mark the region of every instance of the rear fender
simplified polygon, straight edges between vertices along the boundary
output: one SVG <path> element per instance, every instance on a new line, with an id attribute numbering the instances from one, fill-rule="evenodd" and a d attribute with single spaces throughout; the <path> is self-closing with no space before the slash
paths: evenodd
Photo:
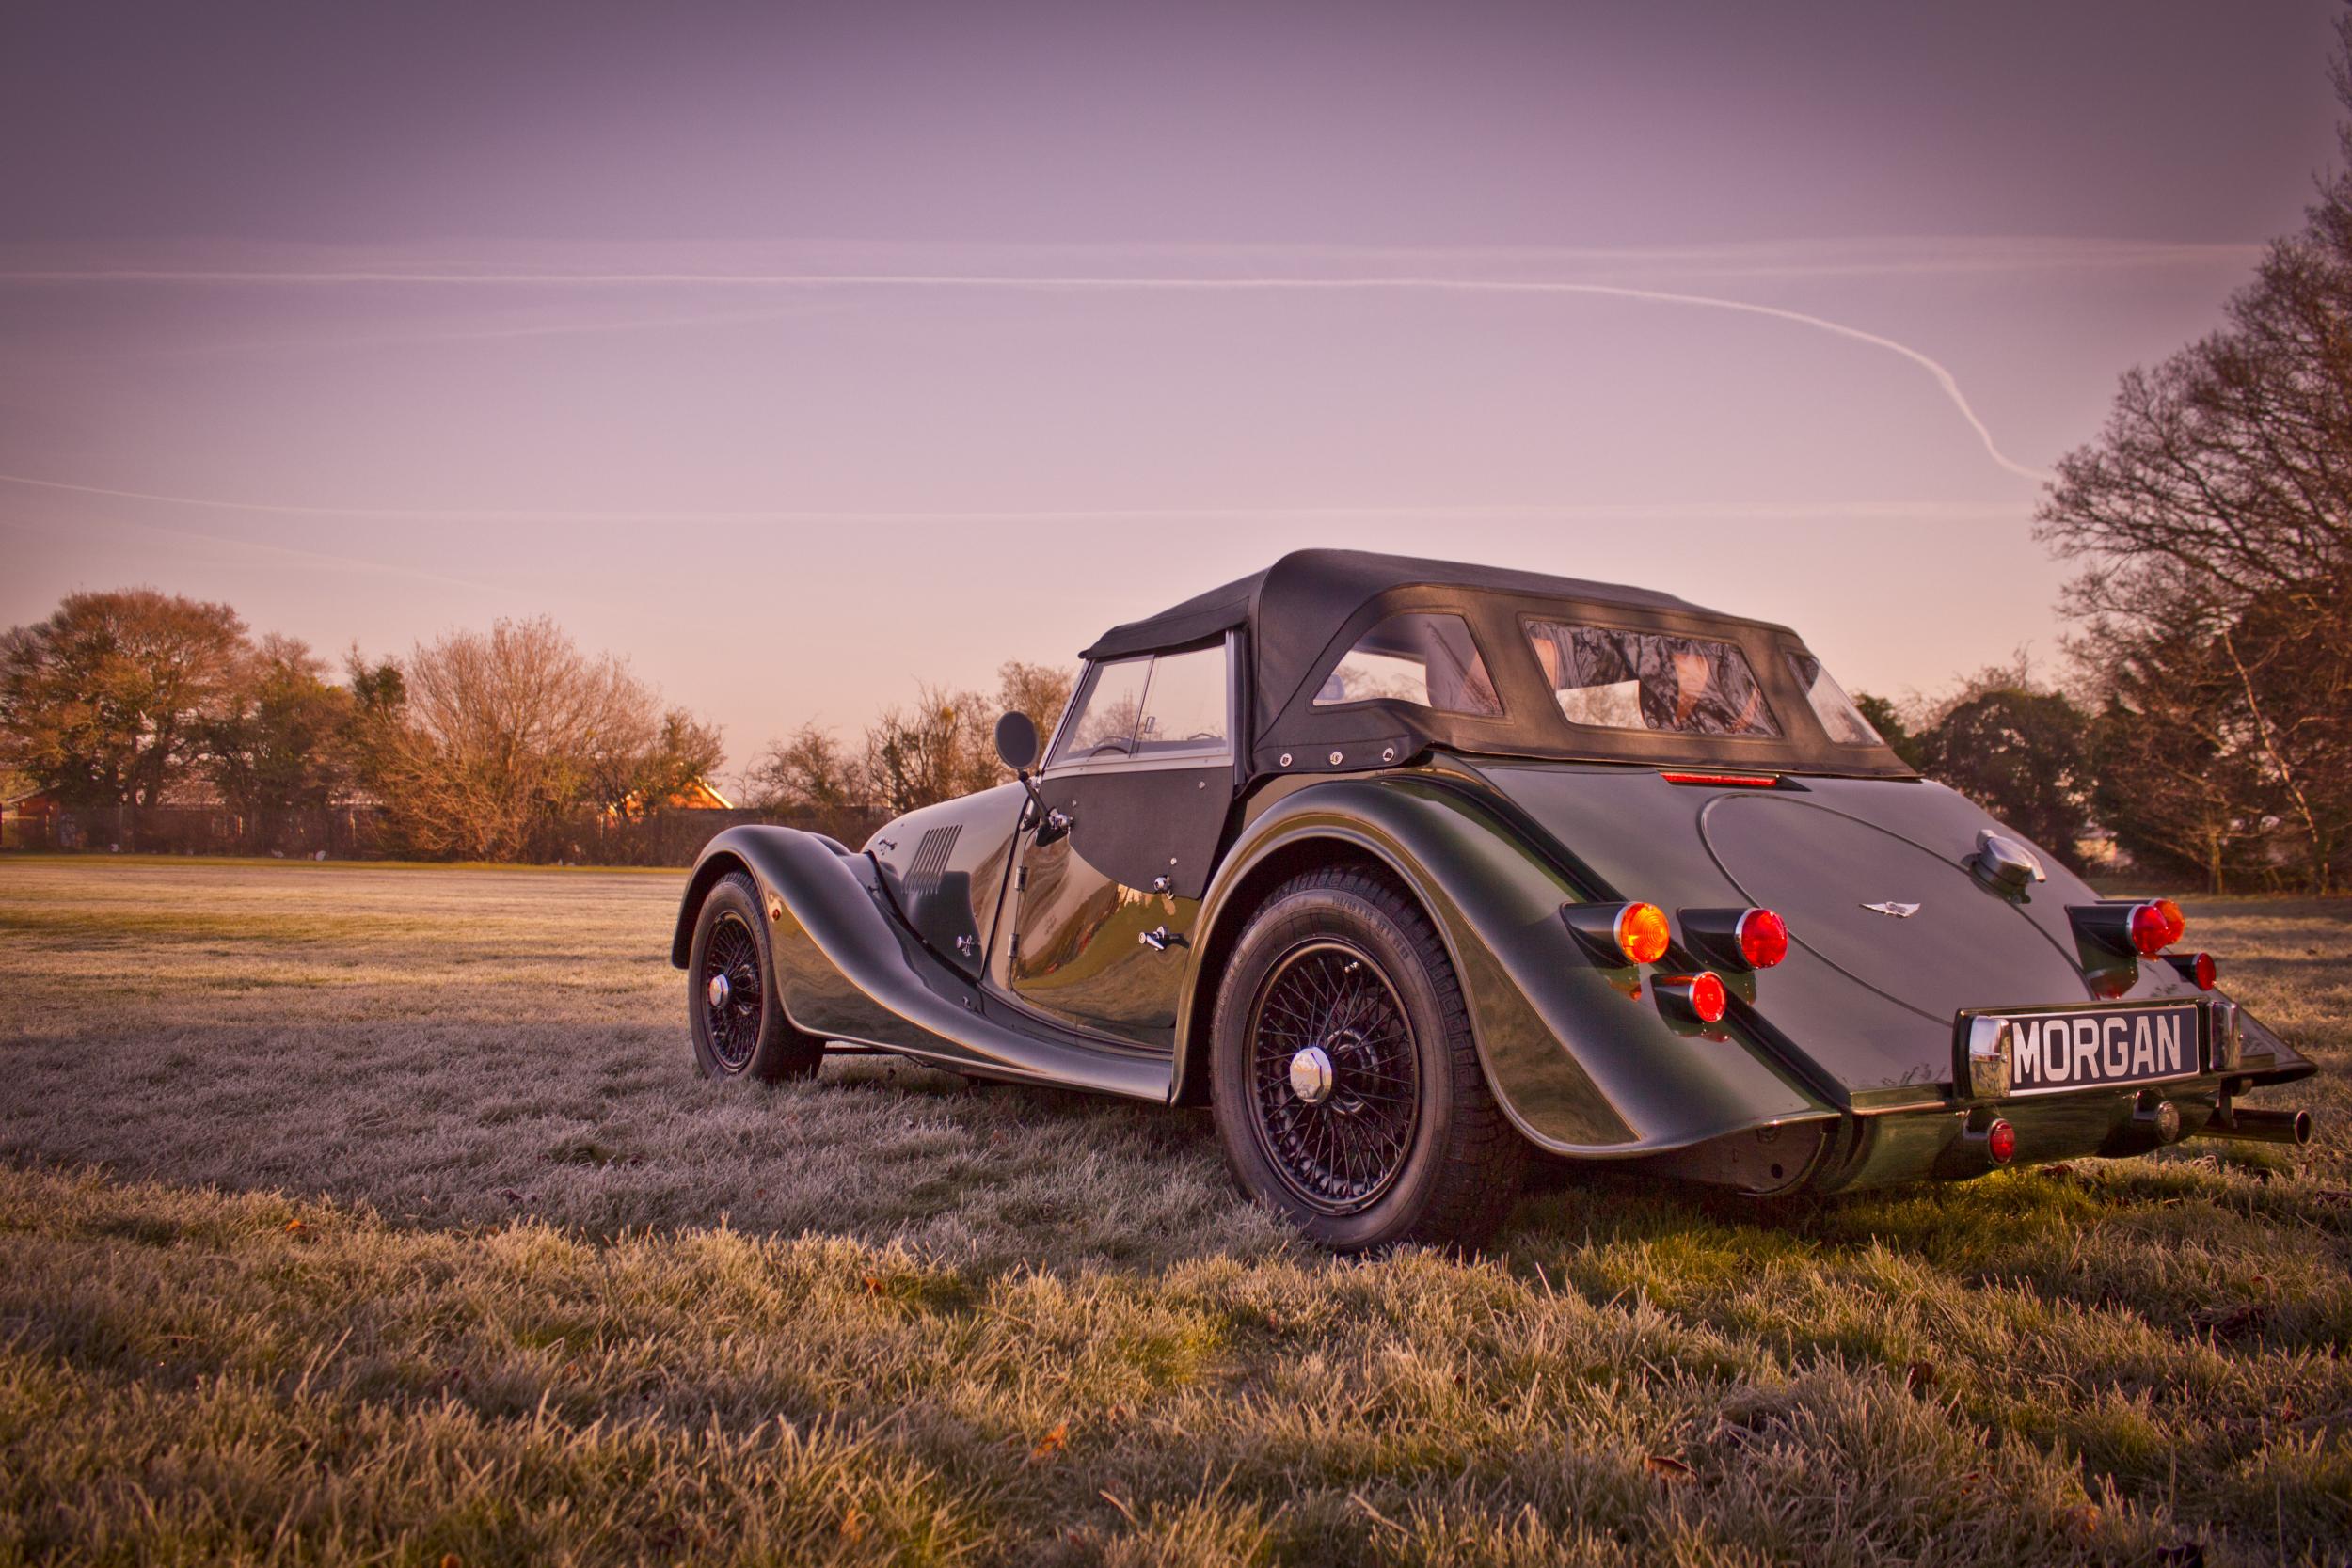
<path id="1" fill-rule="evenodd" d="M 1289 795 L 1250 824 L 1220 867 L 1204 905 L 1177 1030 L 1178 1050 L 1188 1056 L 1207 1052 L 1217 973 L 1206 957 L 1227 947 L 1254 911 L 1260 892 L 1250 874 L 1273 858 L 1325 845 L 1333 858 L 1367 858 L 1386 867 L 1433 916 L 1463 989 L 1487 1084 L 1513 1122 L 1540 1148 L 1581 1157 L 1628 1157 L 1680 1148 L 1742 1129 L 1833 1119 L 1837 1110 L 1804 1087 L 1759 1038 L 1733 1029 L 1710 1038 L 1668 1022 L 1648 993 L 1629 997 L 1577 948 L 1558 911 L 1580 896 L 1565 876 L 1514 826 L 1466 790 L 1421 778 L 1392 776 L 1316 784 Z"/>

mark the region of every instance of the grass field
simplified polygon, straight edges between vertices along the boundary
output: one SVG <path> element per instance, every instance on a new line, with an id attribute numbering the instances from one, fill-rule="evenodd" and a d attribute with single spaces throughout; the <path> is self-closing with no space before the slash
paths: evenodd
<path id="1" fill-rule="evenodd" d="M 2192 904 L 2192 941 L 2222 955 L 2226 983 L 2325 1069 L 2281 1098 L 2320 1114 L 2320 1144 L 2296 1156 L 2195 1143 L 2161 1161 L 2097 1164 L 1774 1209 L 1603 1176 L 1549 1177 L 1480 1262 L 1417 1254 L 1347 1265 L 1301 1250 L 1230 1193 L 1204 1116 L 991 1086 L 880 1060 L 833 1062 L 817 1085 L 732 1093 L 691 1075 L 679 976 L 665 964 L 677 875 L 0 860 L 0 1562 L 396 1561 L 1767 1563 L 2352 1561 L 2352 904 Z"/>

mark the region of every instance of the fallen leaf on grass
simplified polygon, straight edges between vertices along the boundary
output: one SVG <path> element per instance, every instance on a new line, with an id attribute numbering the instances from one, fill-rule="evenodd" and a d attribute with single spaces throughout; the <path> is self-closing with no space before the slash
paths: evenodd
<path id="1" fill-rule="evenodd" d="M 1677 1458 L 1661 1454 L 1651 1454 L 1645 1457 L 1645 1466 L 1653 1473 L 1667 1481 L 1680 1481 L 1690 1479 L 1693 1474 L 1691 1466 Z"/>
<path id="2" fill-rule="evenodd" d="M 308 1228 L 306 1224 L 301 1218 L 295 1218 L 287 1222 L 283 1228 L 288 1233 L 300 1233 Z"/>
<path id="3" fill-rule="evenodd" d="M 867 1520 L 861 1509 L 852 1504 L 840 1521 L 839 1532 L 844 1541 L 853 1544 L 861 1542 L 866 1531 Z"/>
<path id="4" fill-rule="evenodd" d="M 1065 1418 L 1041 1439 L 1032 1449 L 1032 1458 L 1044 1458 L 1066 1448 L 1070 1423 Z"/>

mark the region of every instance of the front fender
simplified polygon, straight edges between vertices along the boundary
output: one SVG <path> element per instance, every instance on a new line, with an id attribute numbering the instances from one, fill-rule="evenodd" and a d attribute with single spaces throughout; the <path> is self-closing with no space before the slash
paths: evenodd
<path id="1" fill-rule="evenodd" d="M 1330 781 L 1288 795 L 1248 826 L 1226 858 L 1206 897 L 1177 1036 L 1180 1051 L 1207 1049 L 1206 1031 L 1193 1028 L 1216 1005 L 1203 958 L 1239 934 L 1257 902 L 1251 872 L 1280 853 L 1317 842 L 1379 861 L 1407 887 L 1435 920 L 1462 986 L 1486 1082 L 1510 1119 L 1537 1146 L 1559 1154 L 1623 1158 L 1678 1148 L 1744 1129 L 1835 1119 L 1839 1113 L 1775 1058 L 1765 1042 L 1734 1026 L 1708 1036 L 1668 1021 L 1646 993 L 1630 997 L 1578 948 L 1558 911 L 1581 895 L 1563 872 L 1517 828 L 1467 789 L 1423 778 L 1391 776 Z"/>
<path id="2" fill-rule="evenodd" d="M 721 833 L 708 844 L 690 880 L 673 943 L 673 962 L 685 964 L 700 903 L 713 882 L 736 869 L 747 870 L 757 885 L 771 937 L 779 997 L 788 1021 L 806 1033 L 913 1055 L 980 1076 L 1035 1081 L 1152 1100 L 1168 1097 L 1167 1057 L 1104 1047 L 1018 1012 L 942 960 L 894 912 L 875 862 L 820 835 L 770 825 L 741 825 Z"/>

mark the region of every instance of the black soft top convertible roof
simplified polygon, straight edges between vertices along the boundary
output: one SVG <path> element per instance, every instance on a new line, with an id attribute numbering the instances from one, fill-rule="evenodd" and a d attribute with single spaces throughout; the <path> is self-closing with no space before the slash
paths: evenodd
<path id="1" fill-rule="evenodd" d="M 1909 776 L 1911 770 L 1884 746 L 1836 745 L 1822 729 L 1785 657 L 1804 644 L 1785 626 L 1724 614 L 1650 590 L 1491 566 L 1346 550 L 1312 549 L 1289 553 L 1263 570 L 1105 632 L 1083 653 L 1092 662 L 1198 645 L 1238 628 L 1247 634 L 1251 771 L 1348 770 L 1400 761 L 1433 745 L 1485 755 L 1590 759 Z M 1540 616 L 1609 626 L 1705 637 L 1740 644 L 1783 728 L 1780 737 L 1721 736 L 1573 724 L 1564 716 L 1528 645 L 1520 621 Z M 1390 615 L 1408 611 L 1459 614 L 1470 626 L 1505 711 L 1497 719 L 1440 711 L 1384 699 L 1318 708 L 1312 699 L 1328 671 L 1358 639 Z"/>

